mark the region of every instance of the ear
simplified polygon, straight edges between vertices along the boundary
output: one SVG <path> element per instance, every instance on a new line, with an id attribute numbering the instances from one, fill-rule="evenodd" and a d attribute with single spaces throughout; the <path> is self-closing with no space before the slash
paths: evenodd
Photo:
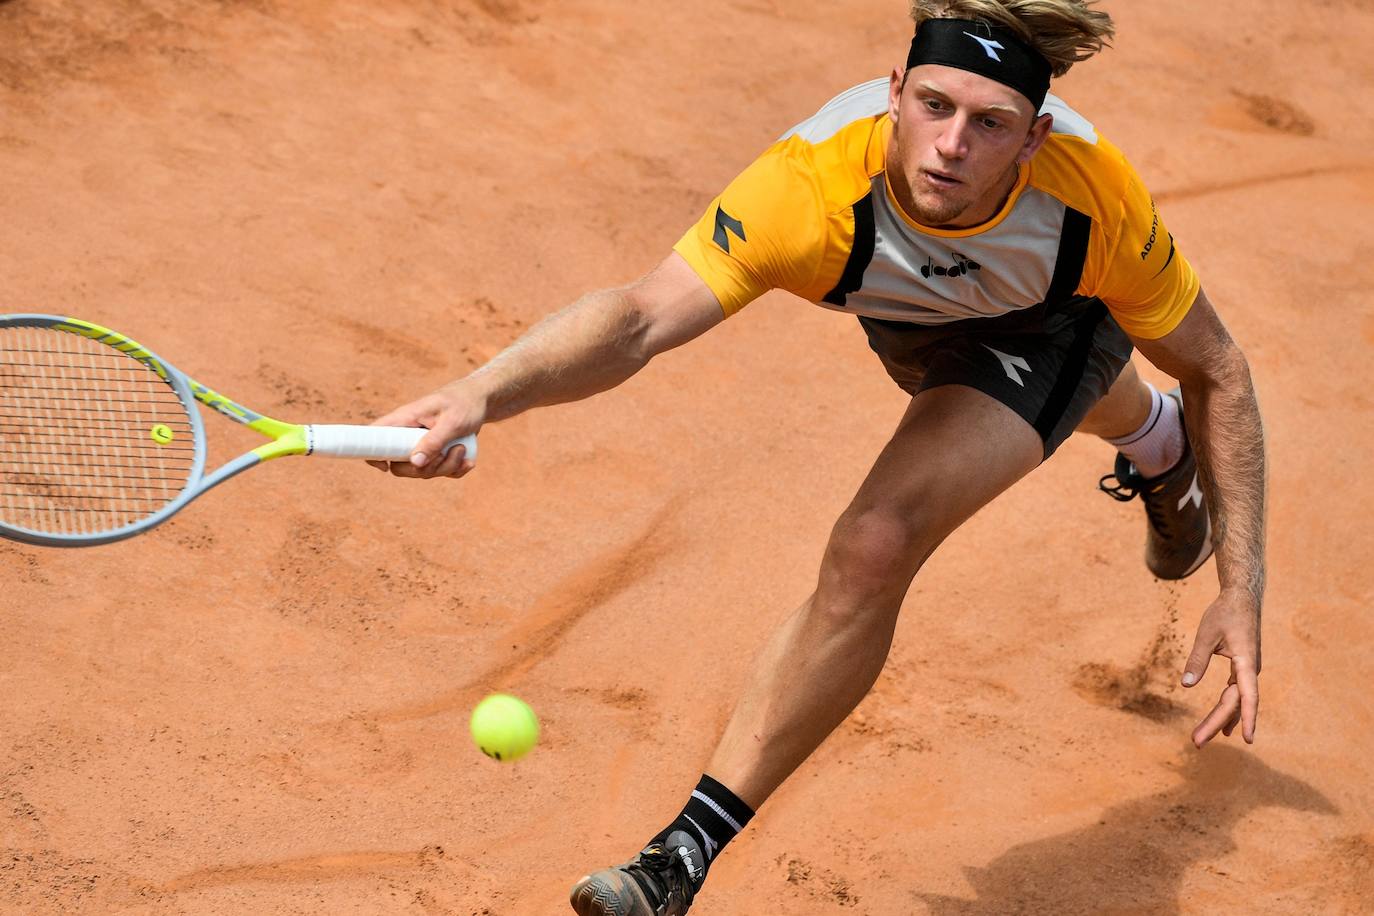
<path id="1" fill-rule="evenodd" d="M 897 123 L 902 89 L 904 84 L 905 72 L 903 68 L 894 66 L 890 75 L 889 96 L 889 116 L 892 123 Z"/>
<path id="2" fill-rule="evenodd" d="M 1032 124 L 1022 148 L 1017 157 L 1017 162 L 1023 164 L 1028 162 L 1047 140 L 1051 132 L 1053 121 L 1053 115 L 1046 113 L 1038 116 Z"/>

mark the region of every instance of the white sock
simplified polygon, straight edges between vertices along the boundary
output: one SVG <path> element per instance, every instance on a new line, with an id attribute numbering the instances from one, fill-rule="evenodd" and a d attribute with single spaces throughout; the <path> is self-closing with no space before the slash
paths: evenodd
<path id="1" fill-rule="evenodd" d="M 1185 445 L 1185 434 L 1178 403 L 1174 398 L 1161 395 L 1151 384 L 1145 383 L 1152 395 L 1152 409 L 1141 427 L 1127 436 L 1105 440 L 1114 446 L 1130 461 L 1144 478 L 1150 479 L 1160 476 L 1175 466 L 1183 456 Z"/>

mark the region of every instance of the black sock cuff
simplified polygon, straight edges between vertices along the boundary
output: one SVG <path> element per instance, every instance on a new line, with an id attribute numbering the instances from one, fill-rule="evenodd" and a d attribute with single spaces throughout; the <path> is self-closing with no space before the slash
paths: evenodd
<path id="1" fill-rule="evenodd" d="M 666 844 L 674 831 L 683 831 L 691 837 L 701 852 L 700 860 L 685 855 L 693 885 L 699 889 L 714 858 L 747 824 L 754 815 L 753 810 L 725 786 L 708 775 L 703 774 L 681 813 L 649 843 Z"/>
<path id="2" fill-rule="evenodd" d="M 708 775 L 704 773 L 695 789 L 709 798 L 721 807 L 727 815 L 737 823 L 741 829 L 751 820 L 755 813 L 747 804 L 736 796 L 730 789 Z"/>

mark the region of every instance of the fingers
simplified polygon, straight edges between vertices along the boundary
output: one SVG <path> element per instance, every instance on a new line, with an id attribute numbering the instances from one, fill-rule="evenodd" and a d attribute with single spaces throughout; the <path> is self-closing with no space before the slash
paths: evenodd
<path id="1" fill-rule="evenodd" d="M 1232 658 L 1233 675 L 1239 692 L 1242 735 L 1247 744 L 1253 744 L 1257 721 L 1259 702 L 1258 677 L 1256 664 L 1249 658 L 1242 655 Z"/>
<path id="2" fill-rule="evenodd" d="M 1192 741 L 1197 748 L 1202 748 L 1220 732 L 1232 718 L 1240 714 L 1240 690 L 1236 684 L 1228 684 L 1214 707 L 1195 728 L 1192 734 Z"/>
<path id="3" fill-rule="evenodd" d="M 426 430 L 413 448 L 408 461 L 368 461 L 370 465 L 398 477 L 417 479 L 430 479 L 436 477 L 462 477 L 473 469 L 474 463 L 464 446 L 458 445 L 448 448 L 449 443 L 477 432 L 482 425 L 486 408 L 483 396 L 459 382 L 397 409 L 374 421 L 374 425 L 420 428 Z"/>
<path id="4" fill-rule="evenodd" d="M 432 477 L 458 477 L 467 472 L 462 468 L 465 464 L 471 467 L 472 463 L 466 457 L 466 448 L 462 445 L 456 445 L 446 453 L 442 452 L 443 441 L 434 454 L 438 457 L 430 458 L 422 469 Z M 417 453 L 422 451 L 423 441 L 417 448 Z M 416 457 L 412 456 L 412 465 Z"/>
<path id="5" fill-rule="evenodd" d="M 395 476 L 422 479 L 444 476 L 451 477 L 461 477 L 474 467 L 475 463 L 467 457 L 467 448 L 462 445 L 456 445 L 445 453 L 444 446 L 459 436 L 455 435 L 444 435 L 440 428 L 426 433 L 417 444 L 408 461 L 367 460 L 368 464 L 377 469 L 390 472 Z"/>
<path id="6" fill-rule="evenodd" d="M 462 445 L 456 445 L 448 452 L 428 461 L 422 466 L 416 466 L 413 461 L 394 461 L 389 463 L 389 470 L 393 476 L 414 479 L 430 479 L 438 477 L 460 478 L 475 468 L 475 462 L 467 457 L 467 449 Z"/>
<path id="7" fill-rule="evenodd" d="M 1200 682 L 1208 667 L 1211 658 L 1219 644 L 1219 637 L 1204 625 L 1199 627 L 1191 652 L 1185 665 L 1185 672 L 1182 678 L 1182 684 L 1186 687 L 1191 687 Z"/>
<path id="8" fill-rule="evenodd" d="M 470 472 L 475 466 L 475 462 L 470 460 L 464 459 L 461 464 L 458 470 L 446 476 L 456 479 L 460 478 Z"/>
<path id="9" fill-rule="evenodd" d="M 430 425 L 424 421 L 433 417 L 436 411 L 431 403 L 431 397 L 427 397 L 396 409 L 385 415 L 374 420 L 370 425 L 379 426 L 412 427 Z"/>
<path id="10" fill-rule="evenodd" d="M 460 460 L 465 451 L 462 446 L 456 446 L 445 453 L 445 446 L 465 432 L 459 432 L 460 424 L 446 419 L 442 414 L 415 446 L 409 462 L 417 468 L 423 468 L 434 462 L 438 462 L 430 476 L 447 476 L 457 469 L 456 452 Z M 447 463 L 447 470 L 443 469 Z"/>
<path id="11" fill-rule="evenodd" d="M 406 427 L 429 427 L 438 413 L 438 408 L 434 403 L 434 396 L 428 396 L 396 409 L 374 420 L 370 425 L 377 426 Z M 380 460 L 367 460 L 368 465 L 385 472 L 394 471 L 395 462 Z"/>

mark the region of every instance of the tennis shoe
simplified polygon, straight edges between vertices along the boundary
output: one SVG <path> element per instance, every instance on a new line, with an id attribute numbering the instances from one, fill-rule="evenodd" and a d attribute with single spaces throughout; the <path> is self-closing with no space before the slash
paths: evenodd
<path id="1" fill-rule="evenodd" d="M 649 845 L 626 864 L 596 872 L 581 879 L 571 890 L 570 902 L 578 916 L 680 916 L 688 911 L 695 893 L 689 856 L 697 850 L 680 846 L 672 852 L 660 843 Z"/>
<path id="2" fill-rule="evenodd" d="M 1187 437 L 1185 428 L 1184 453 L 1172 469 L 1154 478 L 1144 478 L 1130 461 L 1118 452 L 1113 473 L 1104 476 L 1099 483 L 1100 489 L 1119 501 L 1129 501 L 1138 495 L 1144 504 L 1148 523 L 1145 555 L 1147 568 L 1158 578 L 1168 580 L 1183 579 L 1197 570 L 1212 553 L 1211 523 L 1204 496 L 1200 487 L 1195 456 Z M 1165 394 L 1178 400 L 1182 419 L 1182 396 L 1178 388 Z"/>

